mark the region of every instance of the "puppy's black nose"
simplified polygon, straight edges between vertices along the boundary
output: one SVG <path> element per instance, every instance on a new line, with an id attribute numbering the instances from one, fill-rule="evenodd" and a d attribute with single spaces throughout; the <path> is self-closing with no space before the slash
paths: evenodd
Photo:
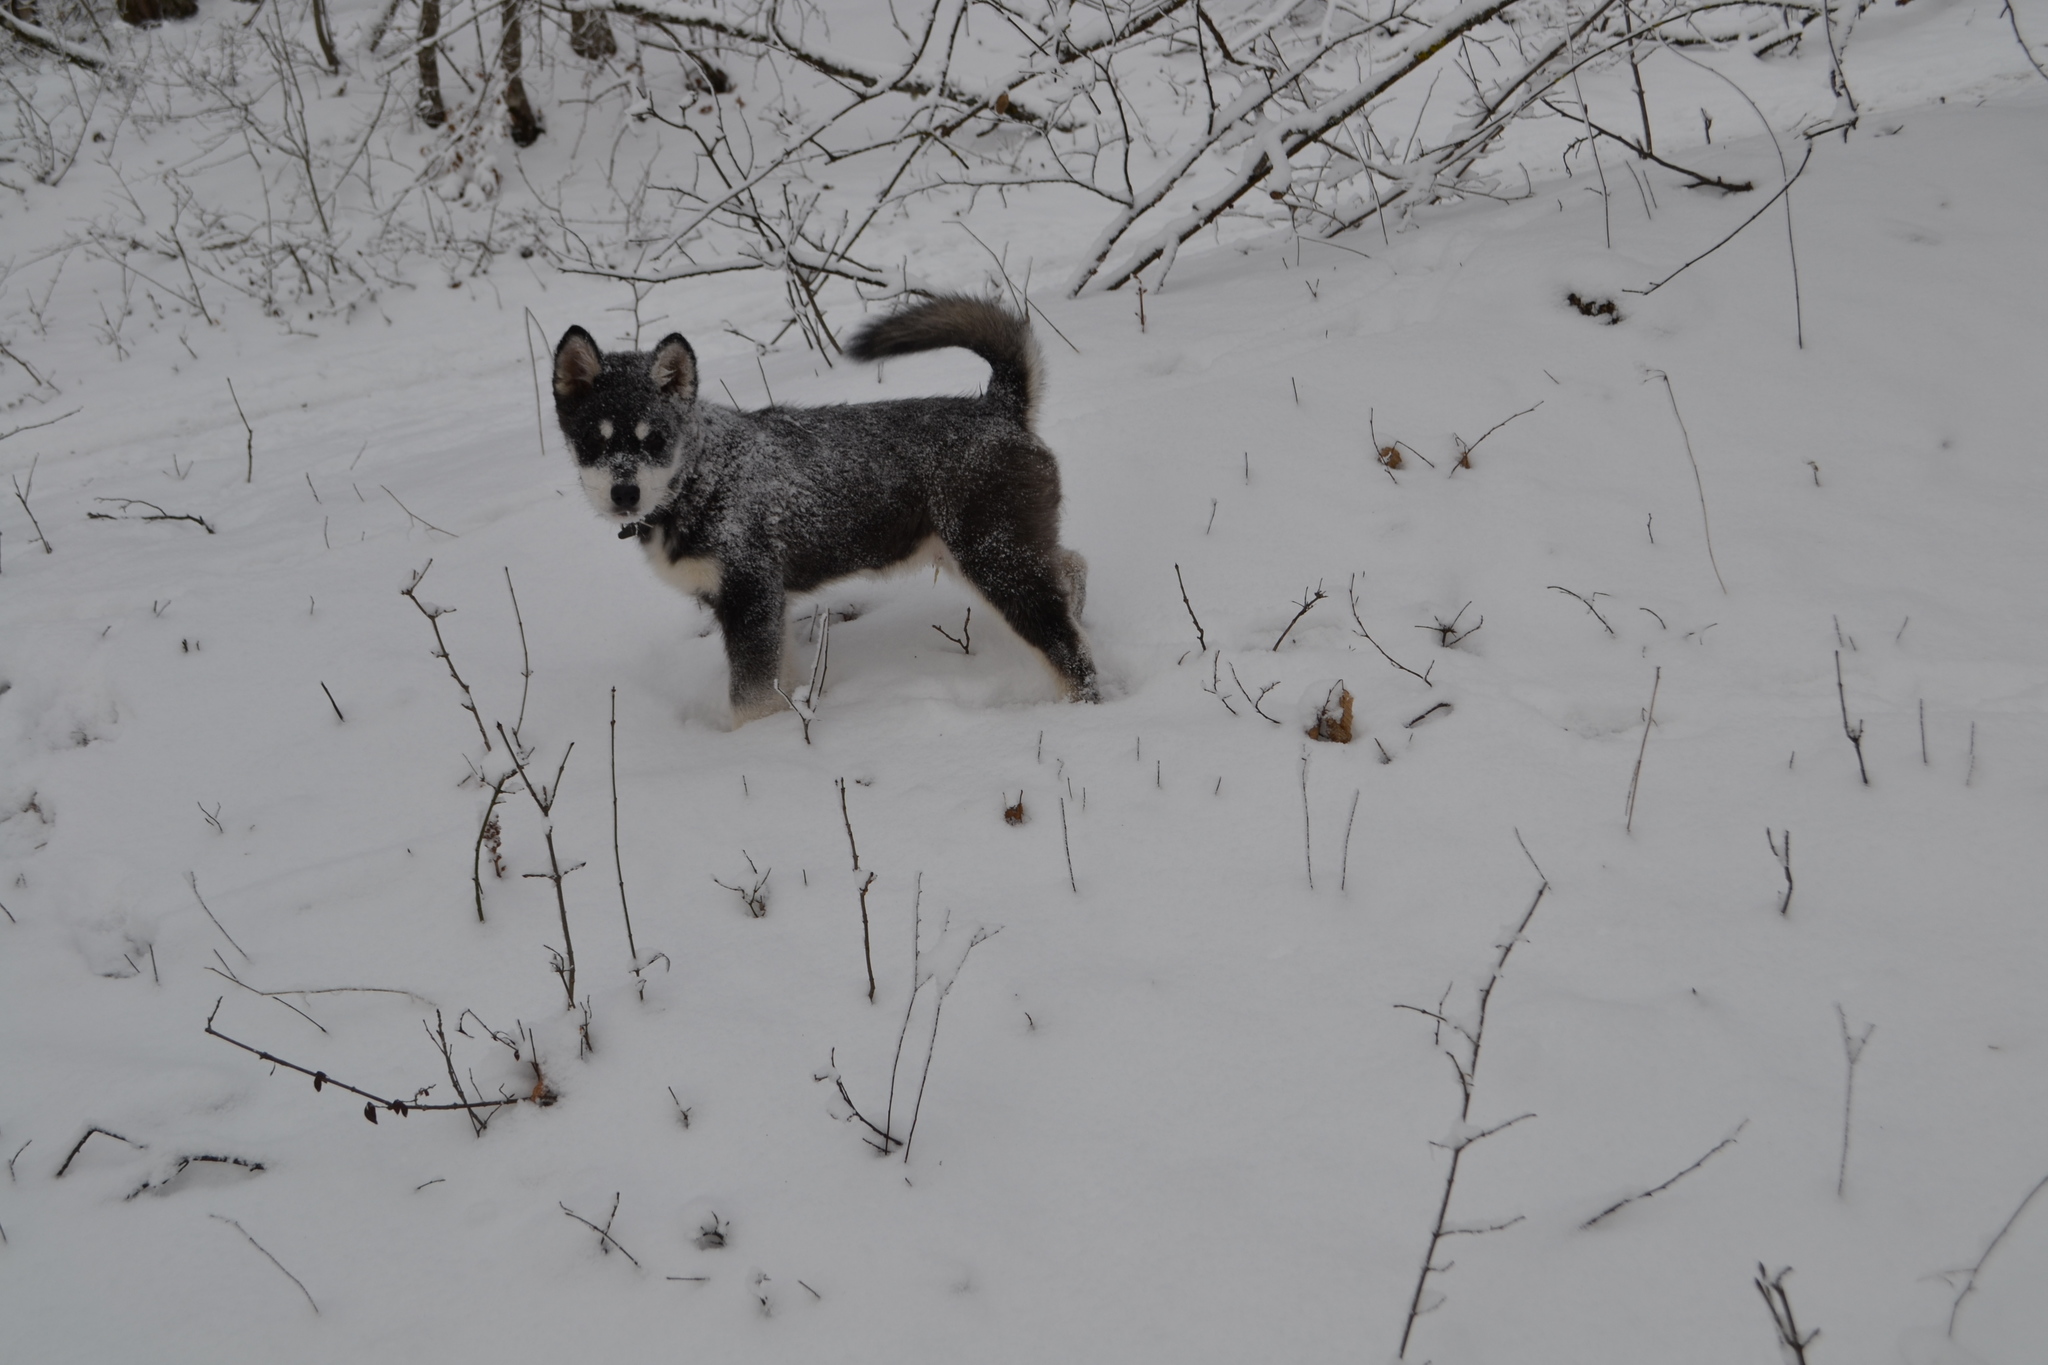
<path id="1" fill-rule="evenodd" d="M 640 491 L 636 483 L 618 483 L 613 485 L 611 492 L 611 499 L 615 508 L 622 511 L 634 509 L 639 499 Z"/>

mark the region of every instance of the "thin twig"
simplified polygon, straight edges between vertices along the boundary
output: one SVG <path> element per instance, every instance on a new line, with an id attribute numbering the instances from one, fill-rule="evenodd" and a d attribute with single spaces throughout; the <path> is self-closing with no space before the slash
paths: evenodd
<path id="1" fill-rule="evenodd" d="M 868 980 L 867 998 L 873 1004 L 877 990 L 872 958 L 870 923 L 867 901 L 867 894 L 875 879 L 875 875 L 871 871 L 861 883 L 858 890 L 863 934 L 863 948 Z"/>
<path id="2" fill-rule="evenodd" d="M 1356 627 L 1356 633 L 1368 640 L 1387 662 L 1401 671 L 1415 677 L 1424 682 L 1426 686 L 1433 688 L 1433 683 L 1427 675 L 1429 671 L 1433 671 L 1433 660 L 1429 669 L 1422 673 L 1417 673 L 1388 654 L 1364 628 L 1358 612 L 1358 599 L 1355 589 L 1355 573 L 1350 591 L 1350 608 Z"/>
<path id="3" fill-rule="evenodd" d="M 16 498 L 28 517 L 39 541 L 47 554 L 54 553 L 53 547 L 47 538 L 33 512 L 28 500 L 33 484 L 33 478 L 39 459 L 38 455 L 32 459 L 27 485 L 23 484 L 19 476 L 11 475 Z"/>
<path id="4" fill-rule="evenodd" d="M 952 974 L 943 984 L 935 1001 L 932 1028 L 925 1061 L 913 1107 L 911 1119 L 903 1141 L 903 1161 L 908 1162 L 934 1055 L 944 1001 L 957 981 L 959 971 L 964 969 L 968 953 L 991 935 L 992 931 L 976 929 Z"/>
<path id="5" fill-rule="evenodd" d="M 1835 670 L 1837 674 L 1838 694 L 1844 731 L 1856 753 L 1862 784 L 1866 786 L 1870 785 L 1861 745 L 1865 727 L 1860 721 L 1853 725 L 1849 721 L 1846 705 L 1846 697 L 1842 676 L 1839 648 L 1834 652 Z"/>
<path id="6" fill-rule="evenodd" d="M 1698 1169 L 1723 1149 L 1734 1144 L 1749 1121 L 1745 1117 L 1733 1132 L 1695 1161 L 1661 1184 L 1616 1202 L 1580 1225 L 1581 1230 L 1589 1229 L 1608 1217 L 1633 1203 L 1651 1198 L 1675 1185 L 1680 1179 Z"/>
<path id="7" fill-rule="evenodd" d="M 1180 567 L 1176 562 L 1174 566 L 1177 582 L 1179 583 L 1184 605 L 1197 631 L 1198 647 L 1206 653 L 1206 642 L 1205 635 L 1189 599 L 1181 573 Z"/>
<path id="8" fill-rule="evenodd" d="M 1739 234 L 1774 203 L 1787 194 L 1810 162 L 1814 146 L 1809 142 L 1798 169 L 1793 172 L 1775 194 L 1732 231 L 1703 252 L 1687 261 L 1669 274 L 1642 289 L 1625 288 L 1622 292 L 1646 296 L 1656 291 L 1698 262 L 1713 254 Z"/>
<path id="9" fill-rule="evenodd" d="M 1643 763 L 1651 730 L 1654 724 L 1654 713 L 1658 692 L 1661 686 L 1661 666 L 1657 666 L 1653 678 L 1653 690 L 1648 709 L 1645 714 L 1644 731 L 1632 777 L 1626 805 L 1625 832 L 1632 832 L 1632 823 Z"/>
<path id="10" fill-rule="evenodd" d="M 616 687 L 610 691 L 610 766 L 612 809 L 612 840 L 614 849 L 615 869 L 632 969 L 637 975 L 642 967 L 634 939 L 623 876 L 619 831 L 619 809 L 616 752 Z"/>
<path id="11" fill-rule="evenodd" d="M 503 566 L 522 649 L 522 687 L 519 711 L 511 732 L 515 739 L 520 739 L 526 709 L 531 677 L 533 673 L 523 620 L 508 566 Z"/>
<path id="12" fill-rule="evenodd" d="M 72 1162 L 93 1135 L 103 1135 L 139 1148 L 143 1146 L 121 1135 L 96 1126 L 87 1129 L 67 1155 L 64 1161 L 57 1170 L 53 1179 L 62 1179 Z M 12 1175 L 12 1161 L 10 1161 L 10 1178 Z M 21 1154 L 19 1149 L 16 1154 L 16 1159 Z M 22 1150 L 29 1144 L 24 1143 Z"/>
<path id="13" fill-rule="evenodd" d="M 462 694 L 461 706 L 471 714 L 487 754 L 493 747 L 468 684 L 461 678 L 443 638 L 438 623 L 439 617 L 455 609 L 437 606 L 430 607 L 417 597 L 417 589 L 432 566 L 433 560 L 429 559 L 423 567 L 415 572 L 406 586 L 401 589 L 401 595 L 407 597 L 428 621 L 434 635 L 437 648 L 432 654 L 444 662 Z"/>
<path id="14" fill-rule="evenodd" d="M 1799 1331 L 1784 1281 L 1791 1271 L 1791 1267 L 1782 1268 L 1775 1276 L 1770 1276 L 1763 1265 L 1759 1262 L 1754 1283 L 1771 1314 L 1779 1339 L 1792 1365 L 1807 1365 L 1806 1347 L 1820 1336 L 1817 1328 L 1803 1335 Z"/>
<path id="15" fill-rule="evenodd" d="M 206 970 L 253 994 L 269 999 L 303 1018 L 324 1034 L 330 1032 L 305 1010 L 282 997 L 287 994 L 296 994 L 296 992 L 269 992 L 260 990 L 239 978 L 227 964 L 225 959 L 215 950 L 216 959 L 223 964 L 219 967 L 207 966 Z M 154 963 L 153 946 L 150 954 Z"/>
<path id="16" fill-rule="evenodd" d="M 231 396 L 240 419 L 245 428 L 246 438 L 246 459 L 245 484 L 253 483 L 253 430 L 240 404 L 230 377 L 227 381 Z"/>
<path id="17" fill-rule="evenodd" d="M 81 412 L 83 408 L 76 408 L 68 412 L 44 421 L 20 425 L 0 433 L 0 441 L 22 433 L 51 426 Z"/>
<path id="18" fill-rule="evenodd" d="M 961 649 L 964 654 L 971 655 L 971 637 L 970 630 L 972 606 L 966 609 L 961 635 L 955 636 L 933 623 L 932 628 L 953 644 Z"/>
<path id="19" fill-rule="evenodd" d="M 1300 782 L 1304 815 L 1304 851 L 1308 885 L 1310 890 L 1314 891 L 1310 807 L 1309 803 L 1308 782 L 1309 754 L 1305 745 L 1301 754 Z"/>
<path id="20" fill-rule="evenodd" d="M 495 816 L 495 809 L 501 798 L 506 786 L 518 773 L 516 769 L 509 769 L 492 783 L 491 793 L 479 827 L 473 851 L 473 883 L 477 916 L 480 923 L 485 922 L 481 876 L 481 861 L 484 849 L 487 844 L 492 848 L 494 868 L 498 876 L 503 877 L 503 867 L 498 856 L 502 828 Z"/>
<path id="21" fill-rule="evenodd" d="M 198 890 L 196 882 L 196 872 L 188 871 L 187 879 L 196 899 L 209 919 L 241 956 L 246 961 L 254 961 L 251 957 L 232 937 L 211 910 Z"/>
<path id="22" fill-rule="evenodd" d="M 1327 597 L 1319 582 L 1312 595 L 1310 590 L 1305 588 L 1303 599 L 1296 614 L 1292 617 L 1276 640 L 1271 652 L 1276 652 L 1296 623 L 1306 615 L 1312 607 Z"/>
<path id="23" fill-rule="evenodd" d="M 1612 249 L 1610 194 L 1604 174 L 1604 167 L 1599 155 L 1598 143 L 1593 134 L 1588 109 L 1575 71 L 1573 85 L 1581 117 L 1587 128 L 1587 144 L 1592 154 L 1600 182 L 1600 195 L 1603 207 L 1603 226 L 1605 247 Z"/>
<path id="24" fill-rule="evenodd" d="M 2034 54 L 2018 25 L 2016 12 L 2010 0 L 2006 0 L 2001 9 L 2008 19 L 2016 40 L 2029 63 L 2044 79 L 2048 79 L 2048 70 Z"/>
<path id="25" fill-rule="evenodd" d="M 1473 1144 L 1535 1115 L 1527 1113 L 1476 1132 L 1468 1126 L 1491 997 L 1515 946 L 1521 942 L 1550 885 L 1544 878 L 1519 923 L 1498 942 L 1499 954 L 1478 996 L 1476 1017 L 1470 1029 L 1444 1015 L 1441 1006 L 1435 1011 L 1400 1005 L 1438 1021 L 1438 1039 L 1446 1023 L 1465 1040 L 1469 1052 L 1462 1062 L 1452 1050 L 1444 1052 L 1457 1072 L 1462 1098 L 1457 1135 L 1445 1144 L 1452 1154 L 1439 1207 L 1411 1299 L 1397 1357 L 1404 1360 L 1416 1323 L 1424 1313 L 1423 1298 L 1430 1275 L 1447 1271 L 1453 1263 L 1437 1264 L 1434 1257 L 1444 1237 L 1460 1231 L 1478 1231 L 1482 1229 L 1454 1229 L 1448 1226 L 1448 1215 L 1462 1156 Z"/>
<path id="26" fill-rule="evenodd" d="M 853 870 L 860 871 L 857 846 L 851 825 L 847 802 L 846 781 L 841 777 L 836 780 L 840 798 L 843 822 L 848 838 Z"/>
<path id="27" fill-rule="evenodd" d="M 1070 882 L 1070 891 L 1078 896 L 1078 886 L 1075 878 L 1071 856 L 1071 849 L 1064 797 L 1060 797 L 1058 802 L 1061 815 L 1063 845 Z"/>
<path id="28" fill-rule="evenodd" d="M 608 1227 L 600 1227 L 572 1211 L 566 1205 L 558 1201 L 558 1206 L 566 1215 L 597 1233 L 601 1239 L 601 1249 L 616 1248 L 636 1269 L 640 1268 L 640 1262 L 613 1236 Z M 613 1214 L 617 1211 L 619 1196 L 615 1191 Z"/>
<path id="29" fill-rule="evenodd" d="M 1843 1008 L 1838 1002 L 1835 1007 L 1838 1015 L 1846 1061 L 1846 1076 L 1842 1136 L 1837 1187 L 1838 1199 L 1845 1197 L 1847 1163 L 1849 1156 L 1855 1071 L 1861 1056 L 1874 1030 L 1874 1023 L 1867 1025 L 1860 1036 L 1852 1038 Z"/>
<path id="30" fill-rule="evenodd" d="M 1694 474 L 1701 510 L 1707 553 L 1717 581 L 1725 595 L 1728 590 L 1719 570 L 1711 540 L 1711 531 L 1703 482 L 1697 461 L 1690 443 L 1689 434 L 1682 419 L 1668 375 L 1662 371 L 1651 371 L 1664 385 L 1682 436 L 1690 465 Z"/>
<path id="31" fill-rule="evenodd" d="M 1277 680 L 1264 686 L 1256 698 L 1246 689 L 1235 669 L 1234 664 L 1230 664 L 1233 678 L 1241 693 L 1257 714 L 1278 726 L 1280 721 L 1264 713 L 1260 705 L 1264 697 L 1280 684 Z"/>
<path id="32" fill-rule="evenodd" d="M 1612 626 L 1597 609 L 1592 600 L 1570 589 L 1557 585 L 1548 585 L 1548 590 L 1555 590 L 1573 597 L 1587 607 L 1611 637 L 1617 635 Z M 1607 594 L 1597 592 L 1592 596 L 1596 597 Z"/>
<path id="33" fill-rule="evenodd" d="M 276 1066 L 280 1066 L 313 1079 L 316 1092 L 331 1087 L 359 1096 L 367 1101 L 365 1117 L 374 1123 L 376 1110 L 381 1109 L 403 1117 L 412 1112 L 493 1110 L 518 1102 L 517 1098 L 504 1098 L 496 1100 L 429 1103 L 390 1099 L 335 1079 L 323 1072 L 297 1064 L 223 1034 L 212 1026 L 222 1001 L 218 998 L 205 1023 L 204 1032 Z"/>
<path id="34" fill-rule="evenodd" d="M 1517 418 L 1534 411 L 1544 405 L 1540 401 L 1531 407 L 1515 413 L 1495 424 L 1468 446 L 1460 442 L 1460 458 L 1453 466 L 1451 476 L 1454 476 L 1459 467 L 1471 468 L 1470 458 L 1487 438 Z"/>
<path id="35" fill-rule="evenodd" d="M 1946 1335 L 1952 1338 L 1957 1317 L 1963 1302 L 1975 1288 L 1977 1278 L 1986 1263 L 2036 1196 L 2048 1185 L 2048 1176 L 2045 1176 L 2030 1189 L 1992 1239 L 1977 1262 L 1967 1269 L 1964 1285 L 1955 1298 L 1948 1321 Z"/>
<path id="36" fill-rule="evenodd" d="M 1581 117 L 1591 132 L 1615 141 L 1644 159 L 1691 178 L 1692 183 L 1683 188 L 1714 188 L 1730 194 L 1754 191 L 1754 181 L 1732 182 L 1678 165 L 1646 149 L 1645 145 Z M 1555 112 L 1568 118 L 1575 114 L 1547 99 L 1540 102 Z"/>
<path id="37" fill-rule="evenodd" d="M 119 504 L 121 513 L 87 512 L 87 519 L 100 520 L 133 520 L 149 522 L 185 521 L 200 525 L 209 535 L 216 534 L 216 530 L 205 518 L 191 514 L 178 514 L 170 513 L 157 504 L 146 500 L 121 498 L 95 497 L 94 502 Z M 130 516 L 127 512 L 128 507 L 137 505 L 152 509 L 150 514 Z"/>
<path id="38" fill-rule="evenodd" d="M 411 512 L 409 508 L 386 485 L 378 485 L 408 517 L 412 521 L 417 523 L 430 531 L 454 538 L 459 538 L 459 534 L 444 529 Z"/>
<path id="39" fill-rule="evenodd" d="M 317 1303 L 301 1281 L 291 1272 L 271 1253 L 265 1248 L 236 1220 L 217 1214 L 209 1214 L 210 1217 L 234 1227 L 240 1233 L 296 1286 L 306 1298 L 316 1315 L 320 1313 Z"/>
<path id="40" fill-rule="evenodd" d="M 457 1074 L 452 1055 L 452 1046 L 447 1039 L 441 1011 L 436 1008 L 434 1028 L 427 1030 L 423 1019 L 423 1027 L 443 1058 L 447 1076 L 458 1100 L 467 1101 L 469 1097 Z M 492 1115 L 479 1115 L 474 1109 L 465 1111 L 465 1115 L 472 1124 L 474 1136 L 481 1138 L 486 1130 Z M 461 1021 L 459 1017 L 458 1026 L 459 1033 Z"/>
<path id="41" fill-rule="evenodd" d="M 1347 820 L 1340 864 L 1340 891 L 1347 889 L 1348 877 L 1348 849 L 1362 789 L 1355 789 Z"/>
<path id="42" fill-rule="evenodd" d="M 525 789 L 545 821 L 544 841 L 549 857 L 550 871 L 545 874 L 526 874 L 530 876 L 544 876 L 554 884 L 564 942 L 564 954 L 560 973 L 571 1009 L 575 1008 L 575 990 L 576 964 L 566 907 L 563 879 L 581 863 L 565 871 L 560 865 L 554 844 L 551 812 L 568 758 L 573 750 L 573 741 L 566 747 L 553 787 L 541 787 L 528 776 L 516 747 L 500 721 L 498 729 Z"/>
<path id="43" fill-rule="evenodd" d="M 535 402 L 537 442 L 540 454 L 545 459 L 547 455 L 540 386 L 538 377 L 537 356 L 534 349 L 533 336 L 535 329 L 542 326 L 530 307 L 525 307 L 523 329 L 529 352 L 529 365 Z"/>
<path id="44" fill-rule="evenodd" d="M 1779 860 L 1785 879 L 1785 891 L 1778 908 L 1781 916 L 1788 915 L 1794 888 L 1794 882 L 1791 864 L 1791 841 L 1788 827 L 1782 832 L 1783 842 L 1781 847 L 1777 837 L 1767 825 L 1767 840 L 1773 853 Z"/>

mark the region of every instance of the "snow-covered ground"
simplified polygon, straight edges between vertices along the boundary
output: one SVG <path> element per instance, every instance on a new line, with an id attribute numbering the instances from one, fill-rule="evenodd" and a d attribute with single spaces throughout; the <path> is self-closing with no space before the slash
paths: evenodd
<path id="1" fill-rule="evenodd" d="M 6 440 L 0 530 L 0 1090 L 0 1355 L 28 1362 L 637 1358 L 1189 1362 L 1393 1359 L 1440 1225 L 1407 1359 L 1466 1362 L 1766 1361 L 1778 1347 L 1753 1277 L 1780 1271 L 1813 1362 L 2036 1362 L 2048 1340 L 2048 1207 L 2026 1211 L 1967 1278 L 2048 1167 L 2048 913 L 2048 614 L 2042 605 L 2048 101 L 1990 0 L 1873 9 L 1856 41 L 1862 128 L 1820 141 L 1793 194 L 1798 304 L 1780 207 L 1655 294 L 1632 294 L 1720 240 L 1781 183 L 1778 155 L 1734 96 L 1668 74 L 1669 123 L 1712 97 L 1717 138 L 1691 161 L 1764 190 L 1723 199 L 1652 167 L 1640 195 L 1610 151 L 1608 206 L 1551 162 L 1523 201 L 1437 206 L 1406 231 L 1189 247 L 1162 293 L 1036 298 L 1050 382 L 1042 426 L 1066 473 L 1066 538 L 1092 561 L 1087 624 L 1114 696 L 1068 707 L 1029 651 L 975 606 L 970 653 L 948 643 L 974 599 L 926 573 L 833 587 L 828 683 L 808 740 L 788 713 L 728 731 L 716 630 L 589 514 L 528 361 L 573 321 L 616 341 L 624 289 L 501 260 L 491 275 L 385 296 L 350 320 L 135 323 L 117 355 L 84 313 L 5 337 L 53 381 L 0 427 L 73 417 Z M 743 275 L 655 293 L 649 308 L 696 341 L 709 394 L 752 405 L 971 390 L 982 370 L 962 353 L 830 370 L 793 342 L 760 359 L 738 336 L 782 304 Z M 471 873 L 503 737 L 484 743 L 404 586 L 431 560 L 419 588 L 486 726 L 519 726 L 536 784 L 558 784 L 549 822 L 515 781 L 501 804 L 503 872 Z M 455 1099 L 433 1025 L 470 1093 L 555 1096 L 498 1110 L 480 1136 L 460 1113 L 391 1114 L 207 1035 L 215 1031 L 383 1098 Z M 988 257 L 935 211 L 890 229 L 931 286 L 980 287 Z M 996 243 L 1056 280 L 1094 219 L 1023 200 Z M 104 186 L 82 167 L 77 186 L 9 206 L 14 227 L 85 212 Z M 1353 743 L 1310 741 L 1309 716 L 1339 678 L 1357 699 Z M 577 959 L 574 1011 L 549 960 L 563 944 L 544 832 L 551 826 Z M 792 621 L 791 682 L 810 675 L 809 602 Z M 1619 302 L 1618 326 L 1569 308 L 1566 294 Z M 881 1156 L 858 1112 L 914 1144 Z"/>

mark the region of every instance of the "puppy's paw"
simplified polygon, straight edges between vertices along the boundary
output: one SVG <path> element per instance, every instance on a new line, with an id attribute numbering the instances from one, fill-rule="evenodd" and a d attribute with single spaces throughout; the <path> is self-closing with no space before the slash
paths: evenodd
<path id="1" fill-rule="evenodd" d="M 764 695 L 731 698 L 731 729 L 736 730 L 749 722 L 788 708 L 784 700 L 771 690 Z"/>

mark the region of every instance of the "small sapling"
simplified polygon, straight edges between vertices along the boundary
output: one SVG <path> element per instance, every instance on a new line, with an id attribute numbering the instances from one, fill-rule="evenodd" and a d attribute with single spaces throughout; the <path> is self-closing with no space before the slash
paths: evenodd
<path id="1" fill-rule="evenodd" d="M 1820 1335 L 1819 1329 L 1801 1334 L 1784 1282 L 1792 1267 L 1783 1267 L 1773 1276 L 1759 1262 L 1753 1283 L 1769 1309 L 1778 1339 L 1789 1365 L 1808 1365 L 1806 1350 Z"/>

